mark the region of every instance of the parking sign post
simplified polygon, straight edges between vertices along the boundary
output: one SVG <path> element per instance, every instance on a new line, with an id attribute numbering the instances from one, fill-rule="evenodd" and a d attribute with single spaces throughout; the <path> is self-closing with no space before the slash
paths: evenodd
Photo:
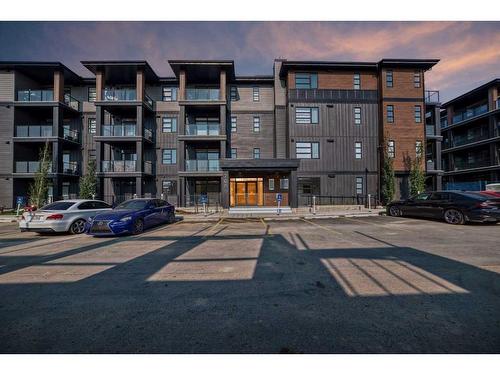
<path id="1" fill-rule="evenodd" d="M 281 211 L 282 194 L 281 193 L 277 193 L 276 195 L 277 207 L 277 214 L 280 215 Z"/>

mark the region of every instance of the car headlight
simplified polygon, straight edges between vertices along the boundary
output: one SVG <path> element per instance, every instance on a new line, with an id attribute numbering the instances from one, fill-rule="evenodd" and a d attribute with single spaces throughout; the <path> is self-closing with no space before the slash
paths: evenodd
<path id="1" fill-rule="evenodd" d="M 118 221 L 123 222 L 127 222 L 132 220 L 132 216 L 126 216 L 122 218 Z"/>

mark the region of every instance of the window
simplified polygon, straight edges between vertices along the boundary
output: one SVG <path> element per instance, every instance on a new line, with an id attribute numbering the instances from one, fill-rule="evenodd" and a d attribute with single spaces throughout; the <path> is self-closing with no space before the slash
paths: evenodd
<path id="1" fill-rule="evenodd" d="M 355 125 L 361 125 L 361 107 L 354 107 L 354 121 Z"/>
<path id="2" fill-rule="evenodd" d="M 387 70 L 386 73 L 386 87 L 389 87 L 387 88 L 393 87 L 393 71 L 391 70 Z"/>
<path id="3" fill-rule="evenodd" d="M 178 91 L 177 87 L 163 87 L 162 90 L 162 101 L 172 102 L 173 101 L 177 101 L 177 93 Z"/>
<path id="4" fill-rule="evenodd" d="M 314 89 L 318 88 L 318 83 L 317 74 L 315 73 L 296 73 L 295 76 L 295 88 L 298 89 Z"/>
<path id="5" fill-rule="evenodd" d="M 238 94 L 237 87 L 235 86 L 231 86 L 230 89 L 230 101 L 237 101 L 238 99 Z"/>
<path id="6" fill-rule="evenodd" d="M 177 118 L 175 117 L 163 117 L 162 120 L 162 132 L 166 133 L 170 133 L 177 132 Z"/>
<path id="7" fill-rule="evenodd" d="M 361 88 L 361 78 L 359 73 L 355 73 L 353 77 L 353 86 L 354 90 L 360 90 Z"/>
<path id="8" fill-rule="evenodd" d="M 256 116 L 254 116 L 253 119 L 253 132 L 257 133 L 260 132 L 260 117 Z"/>
<path id="9" fill-rule="evenodd" d="M 274 181 L 275 183 L 274 179 L 269 179 L 268 182 L 269 191 L 274 191 L 275 186 Z"/>
<path id="10" fill-rule="evenodd" d="M 420 88 L 421 86 L 421 75 L 419 71 L 415 71 L 417 72 L 414 72 L 414 87 L 416 88 Z"/>
<path id="11" fill-rule="evenodd" d="M 392 105 L 387 105 L 387 122 L 390 123 L 394 123 L 394 106 Z"/>
<path id="12" fill-rule="evenodd" d="M 417 140 L 416 143 L 416 157 L 419 158 L 422 156 L 422 152 L 423 148 L 422 145 L 422 141 Z"/>
<path id="13" fill-rule="evenodd" d="M 355 159 L 361 159 L 362 157 L 362 143 L 360 142 L 355 142 Z"/>
<path id="14" fill-rule="evenodd" d="M 235 116 L 231 116 L 231 131 L 232 133 L 236 133 L 237 131 L 237 117 Z"/>
<path id="15" fill-rule="evenodd" d="M 253 87 L 253 100 L 254 102 L 259 101 L 260 101 L 260 91 L 259 87 Z"/>
<path id="16" fill-rule="evenodd" d="M 283 190 L 288 190 L 289 186 L 289 179 L 287 178 L 284 178 L 280 179 L 280 189 Z"/>
<path id="17" fill-rule="evenodd" d="M 235 148 L 231 148 L 231 159 L 237 159 L 237 149 Z"/>
<path id="18" fill-rule="evenodd" d="M 363 177 L 356 177 L 356 187 L 355 185 L 356 190 L 356 194 L 363 194 Z"/>
<path id="19" fill-rule="evenodd" d="M 256 159 L 260 159 L 260 148 L 254 148 L 253 151 L 253 158 Z"/>
<path id="20" fill-rule="evenodd" d="M 89 87 L 88 90 L 88 101 L 91 102 L 95 102 L 96 100 L 96 87 Z"/>
<path id="21" fill-rule="evenodd" d="M 295 112 L 295 119 L 297 124 L 317 124 L 319 120 L 319 108 L 315 107 L 296 107 Z"/>
<path id="22" fill-rule="evenodd" d="M 387 151 L 388 157 L 393 158 L 395 157 L 395 141 L 391 140 L 389 140 L 388 143 Z"/>
<path id="23" fill-rule="evenodd" d="M 162 180 L 162 189 L 164 194 L 169 195 L 176 195 L 177 193 L 177 184 L 175 180 Z"/>
<path id="24" fill-rule="evenodd" d="M 163 152 L 162 159 L 162 163 L 165 164 L 176 164 L 176 149 L 164 149 Z"/>
<path id="25" fill-rule="evenodd" d="M 91 134 L 96 134 L 96 119 L 94 118 L 89 118 L 88 121 L 88 133 Z"/>
<path id="26" fill-rule="evenodd" d="M 296 157 L 300 159 L 319 159 L 319 143 L 317 142 L 297 142 L 296 145 Z"/>
<path id="27" fill-rule="evenodd" d="M 417 123 L 421 123 L 422 121 L 422 107 L 419 105 L 415 105 L 414 108 L 414 112 L 415 122 Z"/>

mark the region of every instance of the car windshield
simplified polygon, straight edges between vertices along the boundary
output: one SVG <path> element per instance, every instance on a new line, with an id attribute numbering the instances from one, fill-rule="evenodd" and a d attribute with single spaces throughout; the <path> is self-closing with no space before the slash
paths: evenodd
<path id="1" fill-rule="evenodd" d="M 58 202 L 54 202 L 42 207 L 41 210 L 47 210 L 52 211 L 52 210 L 56 211 L 62 210 L 66 210 L 75 204 L 77 202 L 71 201 L 60 201 Z"/>
<path id="2" fill-rule="evenodd" d="M 142 209 L 146 208 L 146 207 L 149 202 L 150 201 L 144 200 L 130 200 L 122 203 L 118 205 L 115 209 Z"/>

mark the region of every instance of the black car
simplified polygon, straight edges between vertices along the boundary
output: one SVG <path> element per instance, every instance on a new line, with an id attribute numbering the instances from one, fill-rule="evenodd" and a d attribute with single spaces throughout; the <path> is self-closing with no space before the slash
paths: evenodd
<path id="1" fill-rule="evenodd" d="M 425 192 L 406 200 L 394 201 L 387 205 L 387 214 L 391 216 L 410 216 L 443 219 L 450 224 L 463 224 L 466 222 L 496 222 L 500 221 L 500 199 L 476 192 L 456 191 L 437 191 L 435 192 Z"/>

